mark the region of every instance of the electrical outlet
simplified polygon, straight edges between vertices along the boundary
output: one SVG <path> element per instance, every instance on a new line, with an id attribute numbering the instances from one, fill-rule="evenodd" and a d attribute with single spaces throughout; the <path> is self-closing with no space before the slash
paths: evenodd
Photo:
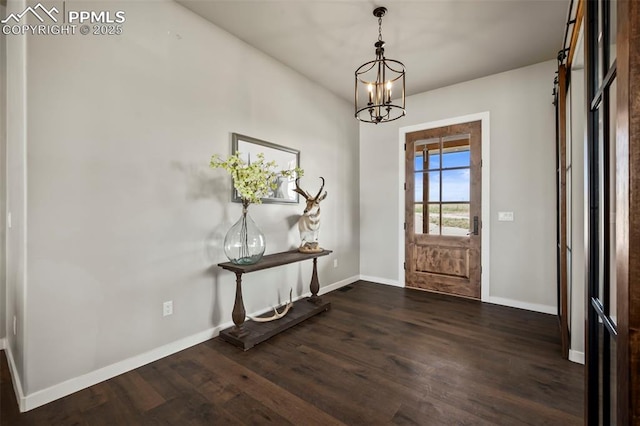
<path id="1" fill-rule="evenodd" d="M 333 263 L 333 267 L 336 268 L 338 267 L 338 259 L 336 259 L 338 258 L 334 259 Z"/>
<path id="2" fill-rule="evenodd" d="M 163 316 L 168 316 L 173 314 L 173 301 L 167 301 L 163 303 Z"/>

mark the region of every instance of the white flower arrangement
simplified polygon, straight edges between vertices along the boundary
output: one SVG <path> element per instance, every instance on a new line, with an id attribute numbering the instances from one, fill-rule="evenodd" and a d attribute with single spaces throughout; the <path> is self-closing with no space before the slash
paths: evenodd
<path id="1" fill-rule="evenodd" d="M 222 160 L 218 154 L 214 154 L 211 158 L 210 167 L 215 168 L 221 168 L 227 171 L 232 177 L 234 186 L 243 202 L 245 209 L 250 203 L 261 204 L 263 198 L 267 196 L 269 192 L 277 188 L 277 178 L 279 175 L 291 178 L 293 177 L 298 178 L 303 176 L 304 171 L 298 167 L 288 170 L 284 170 L 276 172 L 277 165 L 275 161 L 266 162 L 263 153 L 257 154 L 257 159 L 248 164 L 240 157 L 240 152 L 236 152 L 236 154 L 229 156 L 226 160 Z"/>

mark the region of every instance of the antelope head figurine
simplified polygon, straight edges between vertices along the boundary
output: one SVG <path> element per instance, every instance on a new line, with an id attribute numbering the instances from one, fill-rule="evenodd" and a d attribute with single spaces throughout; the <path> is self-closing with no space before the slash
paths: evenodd
<path id="1" fill-rule="evenodd" d="M 327 195 L 326 191 L 322 194 L 325 183 L 324 177 L 320 177 L 322 184 L 316 196 L 312 197 L 309 193 L 301 189 L 298 183 L 298 178 L 295 182 L 296 187 L 294 191 L 302 196 L 306 199 L 306 207 L 298 222 L 298 226 L 301 240 L 299 251 L 304 252 L 321 252 L 323 249 L 318 246 L 318 236 L 320 225 L 320 202 L 325 199 Z"/>

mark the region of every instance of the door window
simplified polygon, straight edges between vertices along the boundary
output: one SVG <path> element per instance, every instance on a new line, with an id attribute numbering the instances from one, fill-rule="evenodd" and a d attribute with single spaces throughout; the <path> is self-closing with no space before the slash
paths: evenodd
<path id="1" fill-rule="evenodd" d="M 414 151 L 415 189 L 414 223 L 416 234 L 460 236 L 468 236 L 470 231 L 470 193 L 471 189 L 470 170 L 471 166 L 470 147 L 470 134 L 461 134 L 416 142 Z"/>

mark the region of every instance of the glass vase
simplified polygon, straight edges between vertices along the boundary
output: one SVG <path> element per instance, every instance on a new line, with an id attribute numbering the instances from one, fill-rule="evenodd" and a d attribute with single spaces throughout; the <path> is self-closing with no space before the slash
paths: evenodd
<path id="1" fill-rule="evenodd" d="M 248 205 L 243 203 L 243 209 L 242 214 L 238 221 L 230 228 L 225 237 L 224 244 L 224 248 L 225 254 L 232 263 L 240 265 L 247 265 L 257 263 L 263 256 L 266 246 L 264 235 L 251 218 L 248 213 Z"/>

